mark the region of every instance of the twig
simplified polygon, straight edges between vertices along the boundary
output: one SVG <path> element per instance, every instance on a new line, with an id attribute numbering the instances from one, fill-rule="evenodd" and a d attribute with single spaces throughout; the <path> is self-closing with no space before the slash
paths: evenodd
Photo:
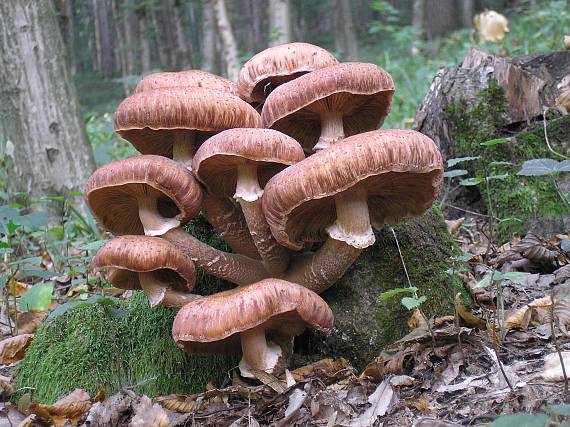
<path id="1" fill-rule="evenodd" d="M 489 218 L 489 215 L 483 214 L 477 212 L 462 208 L 449 204 L 446 205 L 446 206 L 457 210 L 471 214 L 478 216 Z"/>
<path id="2" fill-rule="evenodd" d="M 558 354 L 561 365 L 564 381 L 564 391 L 567 395 L 569 390 L 568 383 L 568 379 L 563 358 L 560 347 L 560 343 L 557 338 L 555 329 L 554 325 L 555 307 L 555 293 L 553 288 L 551 291 L 551 312 L 550 321 L 551 333 L 554 346 Z"/>
<path id="3" fill-rule="evenodd" d="M 396 243 L 399 254 L 405 273 L 408 283 L 409 287 L 411 288 L 413 287 L 411 281 L 401 250 L 395 231 L 391 226 L 390 228 Z M 436 343 L 435 335 L 431 327 L 430 322 L 425 315 L 418 305 L 418 310 L 420 314 L 426 323 L 427 327 L 432 339 L 432 350 L 435 351 Z M 417 300 L 418 296 L 417 293 L 414 290 L 414 296 Z"/>
<path id="4" fill-rule="evenodd" d="M 547 130 L 547 124 L 546 113 L 548 112 L 548 108 L 546 106 L 543 111 L 543 128 L 545 141 L 548 148 L 552 153 L 556 155 L 565 159 L 569 159 L 569 157 L 555 151 L 550 144 L 548 137 Z"/>

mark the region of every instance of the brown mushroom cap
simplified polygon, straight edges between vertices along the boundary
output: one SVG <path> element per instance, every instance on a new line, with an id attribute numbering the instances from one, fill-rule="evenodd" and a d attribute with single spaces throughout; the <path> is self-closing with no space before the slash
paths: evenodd
<path id="1" fill-rule="evenodd" d="M 138 273 L 144 273 L 153 272 L 157 280 L 176 289 L 184 291 L 190 291 L 194 288 L 196 272 L 192 260 L 171 243 L 159 237 L 135 236 L 120 236 L 111 240 L 101 247 L 92 261 L 90 268 L 93 272 L 104 271 L 113 286 L 123 289 L 142 289 Z"/>
<path id="2" fill-rule="evenodd" d="M 138 202 L 140 198 L 153 197 L 157 199 L 157 210 L 164 218 L 174 218 L 182 224 L 186 222 L 198 213 L 201 206 L 202 192 L 198 183 L 189 171 L 182 165 L 165 157 L 150 155 L 142 155 L 109 163 L 96 170 L 87 181 L 85 191 L 87 201 L 94 215 L 106 229 L 116 234 L 144 234 L 143 226 L 138 216 Z"/>
<path id="3" fill-rule="evenodd" d="M 336 59 L 326 50 L 314 45 L 306 43 L 290 43 L 271 47 L 255 55 L 248 61 L 244 65 L 240 71 L 237 84 L 240 97 L 249 102 L 262 102 L 266 99 L 265 88 L 269 84 L 274 88 L 299 76 L 338 63 Z"/>
<path id="4" fill-rule="evenodd" d="M 229 93 L 233 95 L 237 95 L 237 87 L 236 83 L 224 78 L 202 70 L 187 70 L 178 72 L 160 72 L 151 74 L 143 78 L 137 85 L 134 93 L 171 87 L 186 87 L 211 89 Z"/>
<path id="5" fill-rule="evenodd" d="M 292 337 L 301 333 L 306 326 L 329 334 L 333 324 L 333 314 L 324 300 L 313 292 L 297 284 L 277 279 L 266 279 L 254 284 L 233 289 L 190 302 L 179 311 L 174 321 L 172 334 L 177 345 L 192 353 L 232 353 L 240 351 L 240 333 L 264 324 L 268 334 L 277 337 Z"/>
<path id="6" fill-rule="evenodd" d="M 327 236 L 325 230 L 336 220 L 334 196 L 346 190 L 359 188 L 365 190 L 372 227 L 379 229 L 386 223 L 395 223 L 406 217 L 421 215 L 431 206 L 441 186 L 443 170 L 442 158 L 438 148 L 431 139 L 421 133 L 409 130 L 395 129 L 368 132 L 347 138 L 286 169 L 271 179 L 265 187 L 263 199 L 263 210 L 273 235 L 280 244 L 295 250 L 302 249 L 304 242 L 325 240 Z"/>
<path id="7" fill-rule="evenodd" d="M 196 145 L 218 132 L 229 128 L 244 127 L 261 127 L 260 115 L 248 104 L 236 96 L 223 92 L 201 88 L 177 88 L 165 88 L 135 93 L 124 100 L 119 106 L 115 115 L 115 129 L 121 136 L 127 140 L 140 152 L 144 154 L 155 154 L 172 158 L 174 141 L 176 132 L 183 131 L 195 131 Z"/>
<path id="8" fill-rule="evenodd" d="M 246 160 L 256 164 L 259 183 L 262 188 L 271 177 L 288 166 L 303 160 L 305 156 L 301 147 L 294 139 L 280 132 L 268 129 L 249 129 L 241 128 L 226 130 L 207 140 L 197 151 L 194 158 L 192 168 L 199 180 L 204 184 L 211 194 L 218 196 L 232 197 L 236 189 L 238 166 Z"/>
<path id="9" fill-rule="evenodd" d="M 341 113 L 343 122 L 345 137 L 377 129 L 383 122 L 389 111 L 395 85 L 390 75 L 383 69 L 373 64 L 361 63 L 340 63 L 302 76 L 275 89 L 268 97 L 263 107 L 262 116 L 263 126 L 281 131 L 297 140 L 309 152 L 317 142 L 321 133 L 321 114 L 331 111 Z"/>

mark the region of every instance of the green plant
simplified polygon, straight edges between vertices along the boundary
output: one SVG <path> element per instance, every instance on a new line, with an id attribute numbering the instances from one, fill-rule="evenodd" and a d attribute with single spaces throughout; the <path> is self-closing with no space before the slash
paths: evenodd
<path id="1" fill-rule="evenodd" d="M 570 193 L 563 194 L 557 182 L 556 178 L 564 172 L 570 172 L 570 160 L 557 161 L 552 159 L 545 158 L 541 159 L 526 160 L 517 174 L 519 176 L 544 176 L 550 178 L 552 184 L 556 190 L 562 201 L 566 206 L 570 207 Z"/>

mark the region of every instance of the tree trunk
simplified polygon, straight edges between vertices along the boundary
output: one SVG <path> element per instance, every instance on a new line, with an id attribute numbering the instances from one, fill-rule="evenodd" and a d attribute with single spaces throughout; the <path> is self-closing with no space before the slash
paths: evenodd
<path id="1" fill-rule="evenodd" d="M 430 40 L 443 36 L 449 32 L 459 28 L 460 16 L 457 5 L 455 0 L 426 0 L 425 15 L 425 27 L 427 39 Z"/>
<path id="2" fill-rule="evenodd" d="M 115 51 L 116 65 L 118 65 L 118 71 L 122 77 L 128 75 L 127 66 L 125 40 L 122 22 L 123 22 L 123 18 L 117 4 L 117 0 L 111 0 L 111 5 L 112 19 L 114 27 L 114 33 L 116 34 L 117 40 L 114 45 Z M 123 88 L 126 96 L 129 92 L 128 91 L 129 87 L 126 83 L 123 83 Z"/>
<path id="3" fill-rule="evenodd" d="M 417 55 L 420 53 L 419 46 L 423 40 L 425 35 L 425 0 L 414 0 L 413 4 L 412 17 L 412 25 L 415 31 L 415 36 L 411 51 L 412 54 Z"/>
<path id="4" fill-rule="evenodd" d="M 65 63 L 64 48 L 52 1 L 18 0 L 2 0 L 0 4 L 0 31 L 5 37 L 0 38 L 0 114 L 10 171 L 9 190 L 27 192 L 34 198 L 51 194 L 64 194 L 73 190 L 82 190 L 84 182 L 94 169 L 93 157 L 87 141 L 80 115 L 79 103 Z"/>
<path id="5" fill-rule="evenodd" d="M 335 33 L 335 47 L 340 51 L 343 58 L 348 61 L 356 61 L 358 58 L 358 48 L 357 39 L 352 16 L 351 7 L 351 3 L 343 0 L 336 0 L 334 4 L 335 14 L 335 26 L 337 30 Z"/>
<path id="6" fill-rule="evenodd" d="M 139 49 L 138 48 L 138 43 L 136 31 L 137 27 L 138 27 L 135 12 L 135 5 L 134 0 L 125 0 L 123 8 L 123 18 L 124 38 L 125 46 L 124 44 L 125 60 L 126 65 L 125 67 L 126 75 L 130 76 L 138 74 L 137 58 Z"/>
<path id="7" fill-rule="evenodd" d="M 74 0 L 59 0 L 56 4 L 56 6 L 60 15 L 60 27 L 66 52 L 66 62 L 71 75 L 75 75 L 77 70 L 75 58 L 75 23 Z"/>
<path id="8" fill-rule="evenodd" d="M 114 69 L 113 52 L 111 34 L 111 28 L 109 22 L 109 5 L 108 0 L 92 0 L 92 6 L 93 20 L 95 39 L 95 69 L 99 71 L 107 78 L 112 78 Z"/>
<path id="9" fill-rule="evenodd" d="M 213 0 L 217 27 L 219 33 L 224 57 L 226 76 L 229 80 L 237 81 L 240 67 L 238 56 L 238 50 L 232 30 L 231 24 L 228 17 L 225 0 Z"/>
<path id="10" fill-rule="evenodd" d="M 203 13 L 202 24 L 202 44 L 201 49 L 202 55 L 201 68 L 207 71 L 214 73 L 215 71 L 216 34 L 216 28 L 214 7 L 213 2 L 215 0 L 202 0 Z"/>
<path id="11" fill-rule="evenodd" d="M 269 0 L 269 6 L 268 10 L 269 16 L 269 46 L 273 46 L 290 42 L 292 37 L 291 36 L 290 0 Z"/>
<path id="12" fill-rule="evenodd" d="M 140 48 L 141 66 L 141 74 L 148 74 L 151 69 L 151 57 L 150 40 L 148 24 L 148 17 L 146 8 L 144 5 L 137 8 L 136 13 L 138 23 L 139 41 Z"/>
<path id="13" fill-rule="evenodd" d="M 176 57 L 177 69 L 192 69 L 192 61 L 191 46 L 187 41 L 187 37 L 184 31 L 184 27 L 181 0 L 175 0 L 172 8 L 173 14 L 172 13 L 176 45 L 175 53 Z"/>
<path id="14" fill-rule="evenodd" d="M 154 28 L 155 44 L 157 48 L 159 61 L 162 70 L 173 70 L 174 68 L 171 61 L 172 53 L 171 45 L 166 38 L 166 33 L 164 27 L 162 9 L 158 7 L 153 7 L 151 11 L 152 23 Z"/>
<path id="15" fill-rule="evenodd" d="M 461 4 L 462 22 L 462 26 L 468 28 L 472 27 L 473 23 L 474 13 L 474 0 L 462 0 Z"/>

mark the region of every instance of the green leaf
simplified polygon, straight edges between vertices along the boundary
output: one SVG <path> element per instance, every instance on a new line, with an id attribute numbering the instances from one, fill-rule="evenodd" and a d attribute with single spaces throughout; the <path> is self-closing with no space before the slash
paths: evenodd
<path id="1" fill-rule="evenodd" d="M 507 172 L 506 174 L 494 175 L 488 176 L 487 179 L 488 181 L 495 180 L 502 180 L 506 179 L 509 175 Z"/>
<path id="2" fill-rule="evenodd" d="M 0 254 L 10 254 L 14 252 L 14 250 L 13 249 L 8 247 L 9 248 L 4 247 L 2 248 L 0 248 Z"/>
<path id="3" fill-rule="evenodd" d="M 48 309 L 52 301 L 52 295 L 54 286 L 51 284 L 37 284 L 24 293 L 20 299 L 20 310 L 24 312 L 35 310 L 44 311 Z"/>
<path id="4" fill-rule="evenodd" d="M 565 160 L 560 162 L 559 162 L 557 166 L 557 171 L 560 172 L 570 172 L 570 160 Z"/>
<path id="5" fill-rule="evenodd" d="M 527 414 L 522 413 L 518 414 L 506 415 L 501 416 L 491 423 L 489 427 L 544 427 L 548 421 L 549 417 L 545 414 Z"/>
<path id="6" fill-rule="evenodd" d="M 67 192 L 67 196 L 72 197 L 83 197 L 83 192 L 77 191 Z"/>
<path id="7" fill-rule="evenodd" d="M 460 181 L 460 185 L 465 186 L 474 186 L 482 183 L 483 182 L 483 178 L 481 177 L 473 177 L 475 178 L 471 178 L 465 179 Z"/>
<path id="8" fill-rule="evenodd" d="M 444 172 L 443 177 L 446 178 L 452 178 L 460 176 L 463 176 L 468 174 L 468 171 L 466 170 L 457 169 L 455 170 L 451 170 Z"/>
<path id="9" fill-rule="evenodd" d="M 81 245 L 78 249 L 87 251 L 90 250 L 97 250 L 101 248 L 108 240 L 102 239 L 104 240 L 99 240 L 91 242 Z"/>
<path id="10" fill-rule="evenodd" d="M 382 293 L 378 298 L 378 301 L 385 301 L 395 296 L 399 295 L 403 293 L 412 293 L 417 292 L 418 288 L 416 287 L 407 287 L 405 288 L 394 288 Z"/>
<path id="11" fill-rule="evenodd" d="M 481 146 L 493 146 L 503 144 L 508 142 L 511 140 L 508 138 L 496 138 L 498 139 L 494 139 L 490 140 L 480 143 Z"/>
<path id="12" fill-rule="evenodd" d="M 523 176 L 546 176 L 554 174 L 558 172 L 559 162 L 555 160 L 546 158 L 528 160 L 524 162 L 521 169 L 516 175 Z"/>
<path id="13" fill-rule="evenodd" d="M 504 280 L 509 280 L 515 283 L 520 284 L 524 284 L 526 278 L 529 274 L 530 273 L 520 272 L 509 272 L 507 273 L 496 273 L 496 275 L 500 277 L 495 278 L 495 281 Z"/>
<path id="14" fill-rule="evenodd" d="M 72 309 L 82 306 L 85 306 L 94 304 L 111 305 L 116 303 L 116 299 L 96 294 L 83 301 L 75 300 L 66 302 L 58 307 L 50 313 L 49 317 L 56 317 L 61 315 Z M 110 313 L 113 315 L 115 313 Z"/>
<path id="15" fill-rule="evenodd" d="M 38 266 L 40 265 L 42 261 L 42 257 L 41 256 L 38 256 L 34 257 L 30 257 L 26 258 L 18 259 L 10 263 L 10 265 L 29 265 Z"/>
<path id="16" fill-rule="evenodd" d="M 491 166 L 509 166 L 514 164 L 512 162 L 504 161 L 493 161 L 488 164 Z"/>
<path id="17" fill-rule="evenodd" d="M 10 218 L 7 224 L 7 230 L 9 234 L 13 234 L 20 226 L 20 224 L 15 223 L 12 218 Z"/>
<path id="18" fill-rule="evenodd" d="M 490 273 L 485 276 L 479 282 L 474 285 L 474 289 L 481 288 L 485 288 L 491 284 L 491 274 Z"/>
<path id="19" fill-rule="evenodd" d="M 424 302 L 427 300 L 427 296 L 422 296 L 418 298 L 408 297 L 406 297 L 402 298 L 401 302 L 403 306 L 409 310 L 411 310 L 418 307 Z"/>
<path id="20" fill-rule="evenodd" d="M 464 162 L 476 160 L 480 158 L 480 156 L 469 156 L 465 157 L 448 159 L 447 161 L 447 165 L 448 167 L 452 167 L 459 163 Z"/>
<path id="21" fill-rule="evenodd" d="M 55 240 L 61 240 L 63 239 L 65 235 L 65 231 L 63 226 L 55 226 L 48 229 L 48 234 Z"/>

